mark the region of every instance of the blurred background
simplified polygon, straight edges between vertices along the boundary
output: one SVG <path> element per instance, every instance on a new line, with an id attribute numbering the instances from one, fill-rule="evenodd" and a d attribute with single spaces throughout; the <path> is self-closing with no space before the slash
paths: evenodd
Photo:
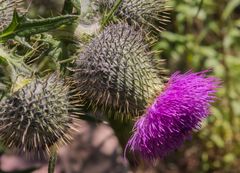
<path id="1" fill-rule="evenodd" d="M 178 70 L 185 71 L 189 69 L 197 71 L 209 68 L 213 70 L 213 75 L 219 77 L 223 82 L 218 94 L 219 98 L 211 110 L 213 115 L 210 116 L 200 132 L 196 133 L 191 140 L 178 151 L 166 159 L 159 168 L 160 172 L 208 172 L 223 173 L 240 172 L 240 79 L 240 0 L 205 0 L 201 2 L 198 0 L 172 0 L 174 5 L 172 11 L 171 22 L 166 32 L 161 33 L 161 39 L 154 49 L 159 49 L 163 51 L 161 57 L 166 59 L 168 67 L 172 72 Z"/>
<path id="2" fill-rule="evenodd" d="M 159 33 L 159 40 L 153 47 L 154 50 L 161 50 L 160 58 L 166 60 L 166 68 L 170 70 L 170 74 L 178 70 L 184 72 L 189 70 L 198 71 L 205 69 L 212 69 L 212 75 L 218 77 L 223 81 L 222 86 L 218 93 L 219 98 L 211 109 L 212 114 L 203 125 L 202 129 L 198 132 L 177 151 L 150 167 L 143 165 L 135 168 L 135 172 L 164 173 L 240 173 L 240 0 L 171 0 L 172 11 L 170 13 L 171 21 L 166 27 L 166 31 Z M 49 16 L 61 13 L 62 0 L 33 0 L 30 12 L 32 16 Z M 124 168 L 120 167 L 119 172 L 127 172 L 128 166 Z M 118 172 L 111 169 L 107 172 Z M 88 146 L 90 142 L 81 144 Z M 85 171 L 90 173 L 92 171 Z M 98 157 L 99 160 L 103 159 Z"/>

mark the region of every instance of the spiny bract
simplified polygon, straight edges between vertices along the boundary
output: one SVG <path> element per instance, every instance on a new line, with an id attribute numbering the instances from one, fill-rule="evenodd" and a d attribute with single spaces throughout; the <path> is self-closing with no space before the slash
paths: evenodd
<path id="1" fill-rule="evenodd" d="M 44 155 L 49 152 L 49 148 L 55 144 L 62 144 L 68 142 L 71 138 L 71 134 L 75 129 L 75 123 L 78 121 L 75 119 L 76 113 L 75 114 L 76 109 L 80 108 L 78 104 L 73 102 L 75 95 L 72 95 L 68 86 L 65 81 L 61 80 L 58 75 L 54 74 L 44 79 L 36 79 L 13 94 L 0 103 L 0 138 L 5 145 L 10 149 L 16 150 L 18 152 L 23 152 L 31 155 L 36 153 L 40 156 Z"/>
<path id="2" fill-rule="evenodd" d="M 137 32 L 131 27 L 126 24 L 118 24 L 116 25 L 112 25 L 108 27 L 86 47 L 84 51 L 80 53 L 79 57 L 76 62 L 75 72 L 74 76 L 79 88 L 84 96 L 83 97 L 88 100 L 89 104 L 94 106 L 96 109 L 103 108 L 103 110 L 118 112 L 128 115 L 136 116 L 141 115 L 146 106 L 148 101 L 154 98 L 160 92 L 163 85 L 162 79 L 158 75 L 159 71 L 155 69 L 152 60 L 151 53 L 147 51 L 147 46 L 144 42 L 141 32 Z M 123 119 L 127 118 L 125 115 Z"/>
<path id="3" fill-rule="evenodd" d="M 23 7 L 24 0 L 0 0 L 0 32 L 4 30 L 10 23 L 12 19 L 14 10 L 16 9 L 18 11 L 23 11 L 22 5 Z"/>
<path id="4" fill-rule="evenodd" d="M 122 0 L 122 1 L 119 7 L 116 12 L 116 15 L 120 17 L 124 20 L 129 21 L 136 24 L 148 26 L 157 30 L 158 31 L 164 30 L 163 26 L 169 21 L 167 13 L 168 10 L 169 12 L 169 8 L 167 4 L 168 0 Z M 99 5 L 104 6 L 106 7 L 104 8 L 113 8 L 113 7 L 117 0 L 98 0 Z"/>

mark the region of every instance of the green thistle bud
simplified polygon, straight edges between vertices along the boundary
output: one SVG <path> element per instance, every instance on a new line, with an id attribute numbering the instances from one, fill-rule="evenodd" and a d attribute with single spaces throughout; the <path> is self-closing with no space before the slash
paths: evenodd
<path id="1" fill-rule="evenodd" d="M 0 138 L 5 146 L 10 149 L 29 154 L 36 154 L 39 156 L 45 155 L 50 152 L 50 147 L 54 146 L 58 147 L 58 145 L 67 143 L 71 139 L 71 135 L 75 130 L 75 126 L 77 119 L 75 118 L 77 113 L 75 112 L 79 107 L 78 103 L 75 102 L 75 95 L 70 90 L 70 86 L 67 85 L 65 81 L 61 80 L 58 75 L 52 75 L 45 79 L 37 79 L 26 85 L 1 102 L 0 105 Z"/>
<path id="2" fill-rule="evenodd" d="M 24 0 L 0 0 L 0 32 L 4 30 L 10 23 L 12 19 L 14 10 L 16 9 L 18 11 L 23 11 L 22 5 L 23 7 Z"/>
<path id="3" fill-rule="evenodd" d="M 159 31 L 163 30 L 165 25 L 169 20 L 168 14 L 169 8 L 167 4 L 168 0 L 122 0 L 122 1 L 115 14 L 119 17 L 133 24 L 144 25 L 148 27 L 153 28 L 158 31 Z M 108 9 L 113 8 L 113 7 L 117 0 L 98 0 L 99 5 Z"/>
<path id="4" fill-rule="evenodd" d="M 147 51 L 148 45 L 145 44 L 141 32 L 135 31 L 133 27 L 131 27 L 126 24 L 119 24 L 117 25 L 112 25 L 108 27 L 81 52 L 76 62 L 76 67 L 74 76 L 80 90 L 84 98 L 88 100 L 89 104 L 97 109 L 101 108 L 106 111 L 106 110 L 115 112 L 119 112 L 127 115 L 138 116 L 144 111 L 149 99 L 153 99 L 156 94 L 160 92 L 163 86 L 162 80 L 158 74 L 158 70 L 154 68 L 153 59 L 150 52 Z"/>

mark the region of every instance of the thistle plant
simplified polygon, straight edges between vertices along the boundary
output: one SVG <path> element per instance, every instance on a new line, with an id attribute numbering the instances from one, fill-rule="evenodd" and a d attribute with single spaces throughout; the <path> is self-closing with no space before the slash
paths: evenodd
<path id="1" fill-rule="evenodd" d="M 67 84 L 55 74 L 43 79 L 37 79 L 33 80 L 28 84 L 14 93 L 10 96 L 4 99 L 0 105 L 0 118 L 1 122 L 0 129 L 0 138 L 5 145 L 9 148 L 17 151 L 27 153 L 31 155 L 36 153 L 39 157 L 50 152 L 51 147 L 63 144 L 69 142 L 71 139 L 71 135 L 76 129 L 77 115 L 79 112 L 81 104 L 76 102 L 74 93 L 70 90 L 70 86 Z"/>
<path id="2" fill-rule="evenodd" d="M 100 123 L 104 121 L 111 125 L 112 115 L 120 125 L 124 120 L 130 123 L 136 122 L 133 128 L 133 133 L 127 144 L 126 149 L 138 154 L 145 160 L 152 161 L 163 157 L 173 150 L 177 149 L 191 134 L 195 130 L 200 130 L 201 122 L 209 116 L 210 105 L 216 97 L 216 90 L 219 86 L 219 80 L 213 77 L 208 77 L 206 71 L 196 73 L 188 72 L 183 74 L 175 73 L 168 79 L 164 64 L 152 49 L 152 44 L 146 33 L 153 31 L 157 33 L 168 20 L 165 13 L 169 9 L 165 0 L 113 0 L 109 1 L 101 0 L 94 1 L 102 13 L 95 18 L 91 16 L 96 14 L 82 8 L 82 1 L 66 0 L 63 7 L 62 15 L 45 18 L 31 18 L 27 15 L 20 15 L 23 10 L 21 0 L 0 0 L 0 142 L 8 149 L 30 154 L 34 156 L 50 154 L 49 172 L 53 172 L 57 154 L 50 151 L 63 144 L 68 145 L 71 140 L 74 131 L 78 131 L 78 119 Z M 102 25 L 90 35 L 82 21 L 87 21 L 89 16 L 97 23 Z M 79 28 L 85 28 L 85 33 L 82 29 L 79 33 Z"/>
<path id="3" fill-rule="evenodd" d="M 141 32 L 126 24 L 109 25 L 105 30 L 89 44 L 86 47 L 78 56 L 74 73 L 74 79 L 78 82 L 77 86 L 90 106 L 97 110 L 100 109 L 105 112 L 110 111 L 122 113 L 121 116 L 125 114 L 128 117 L 122 117 L 122 119 L 141 115 L 146 107 L 148 100 L 154 99 L 155 95 L 161 91 L 163 86 L 163 79 L 158 75 L 159 71 L 154 66 L 153 59 L 151 56 L 151 52 L 148 52 L 148 45 L 144 43 L 144 40 Z"/>

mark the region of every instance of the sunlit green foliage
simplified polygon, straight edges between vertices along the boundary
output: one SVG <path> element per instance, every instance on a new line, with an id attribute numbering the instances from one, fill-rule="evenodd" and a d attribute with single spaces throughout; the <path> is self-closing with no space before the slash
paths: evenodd
<path id="1" fill-rule="evenodd" d="M 222 88 L 219 93 L 219 98 L 212 110 L 212 114 L 202 131 L 191 140 L 185 150 L 185 154 L 181 154 L 175 160 L 174 164 L 179 172 L 239 172 L 240 140 L 239 136 L 240 134 L 240 77 L 240 0 L 204 0 L 201 5 L 200 0 L 196 1 L 186 0 L 172 0 L 173 12 L 171 25 L 166 31 L 162 33 L 160 41 L 155 45 L 155 49 L 159 50 L 163 50 L 161 57 L 166 59 L 168 68 L 172 71 L 179 70 L 184 71 L 190 69 L 197 71 L 208 68 L 212 69 L 212 73 L 222 79 Z M 171 161 L 164 164 L 170 166 Z M 180 158 L 185 155 L 185 159 Z M 182 170 L 184 167 L 185 171 Z"/>

